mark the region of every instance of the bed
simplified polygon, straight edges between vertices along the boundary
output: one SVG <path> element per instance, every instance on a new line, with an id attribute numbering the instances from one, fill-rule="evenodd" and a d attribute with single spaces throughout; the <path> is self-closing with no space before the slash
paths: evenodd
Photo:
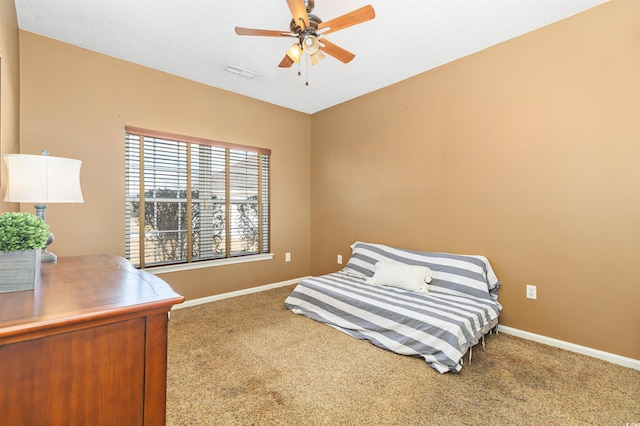
<path id="1" fill-rule="evenodd" d="M 326 324 L 354 337 L 368 341 L 377 346 L 404 355 L 422 357 L 428 365 L 441 373 L 461 371 L 464 355 L 480 342 L 484 343 L 484 336 L 495 328 L 502 308 L 498 301 L 499 282 L 486 257 L 432 252 L 421 252 L 372 243 L 357 242 L 352 245 L 352 255 L 344 268 L 337 272 L 302 280 L 285 300 L 285 306 L 293 312 Z"/>

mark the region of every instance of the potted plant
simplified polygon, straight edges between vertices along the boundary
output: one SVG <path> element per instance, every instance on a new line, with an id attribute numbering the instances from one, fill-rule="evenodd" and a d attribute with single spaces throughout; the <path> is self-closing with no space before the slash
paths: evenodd
<path id="1" fill-rule="evenodd" d="M 41 249 L 45 247 L 49 236 L 49 228 L 42 218 L 30 213 L 20 212 L 7 212 L 0 215 L 0 293 L 34 289 L 40 274 Z"/>

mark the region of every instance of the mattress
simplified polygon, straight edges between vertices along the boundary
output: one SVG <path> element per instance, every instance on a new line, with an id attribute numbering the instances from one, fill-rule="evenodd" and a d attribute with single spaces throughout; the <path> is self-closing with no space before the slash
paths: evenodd
<path id="1" fill-rule="evenodd" d="M 404 355 L 421 357 L 432 367 L 440 373 L 461 371 L 464 354 L 487 333 L 497 325 L 501 307 L 497 300 L 498 281 L 486 258 L 479 256 L 472 256 L 410 251 L 376 244 L 354 243 L 352 255 L 346 267 L 338 272 L 302 280 L 285 300 L 285 306 L 293 312 L 331 326 L 356 338 L 365 340 L 379 347 Z M 385 285 L 375 286 L 367 283 L 367 279 L 373 275 L 376 263 L 382 259 L 424 265 L 431 268 L 433 278 L 426 293 L 412 291 Z"/>

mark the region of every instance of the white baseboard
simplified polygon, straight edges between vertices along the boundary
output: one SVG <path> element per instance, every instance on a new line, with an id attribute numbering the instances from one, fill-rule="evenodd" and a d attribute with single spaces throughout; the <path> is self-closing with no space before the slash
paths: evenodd
<path id="1" fill-rule="evenodd" d="M 633 359 L 591 348 L 556 339 L 513 328 L 508 326 L 498 325 L 498 331 L 500 332 L 533 341 L 556 347 L 603 360 L 626 367 L 631 368 L 636 370 L 640 370 L 640 360 Z"/>
<path id="2" fill-rule="evenodd" d="M 302 277 L 277 283 L 269 284 L 226 293 L 186 301 L 178 305 L 174 305 L 172 309 L 180 309 L 194 306 L 228 298 L 251 294 L 276 288 L 296 284 L 303 279 L 309 277 Z"/>

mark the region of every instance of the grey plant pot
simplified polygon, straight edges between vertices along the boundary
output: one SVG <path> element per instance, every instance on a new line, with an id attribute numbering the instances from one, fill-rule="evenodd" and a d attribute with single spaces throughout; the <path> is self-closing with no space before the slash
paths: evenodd
<path id="1" fill-rule="evenodd" d="M 30 250 L 10 252 L 0 252 L 0 293 L 30 290 L 34 289 L 40 277 L 41 253 L 40 248 L 35 250 Z"/>

